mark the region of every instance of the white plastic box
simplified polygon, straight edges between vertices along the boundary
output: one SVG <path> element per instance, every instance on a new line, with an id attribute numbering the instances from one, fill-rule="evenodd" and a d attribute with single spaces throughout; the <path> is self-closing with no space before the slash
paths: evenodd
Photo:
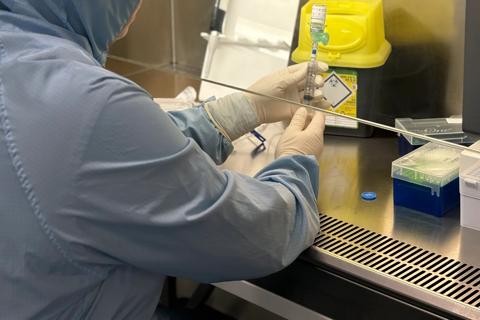
<path id="1" fill-rule="evenodd" d="M 463 151 L 460 160 L 460 183 L 461 205 L 461 225 L 473 229 L 480 230 L 480 140 L 469 148 L 475 151 Z"/>
<path id="2" fill-rule="evenodd" d="M 422 119 L 400 118 L 395 119 L 395 127 L 407 131 L 420 134 L 442 140 L 467 146 L 471 145 L 480 139 L 480 136 L 463 132 L 462 125 L 462 117 L 453 116 L 449 118 L 432 118 Z M 402 156 L 407 154 L 428 143 L 428 141 L 405 134 L 399 134 L 399 154 Z"/>

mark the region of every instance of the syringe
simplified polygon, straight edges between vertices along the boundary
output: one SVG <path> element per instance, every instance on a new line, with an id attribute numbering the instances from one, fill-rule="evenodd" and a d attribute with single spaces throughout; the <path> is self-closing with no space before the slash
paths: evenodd
<path id="1" fill-rule="evenodd" d="M 327 9 L 325 5 L 312 5 L 312 11 L 310 27 L 310 32 L 312 40 L 312 49 L 311 58 L 308 67 L 305 87 L 304 94 L 304 103 L 310 106 L 313 102 L 316 85 L 315 81 L 317 73 L 317 62 L 316 64 L 317 56 L 318 44 L 321 43 L 327 46 L 329 39 L 329 35 L 325 31 Z"/>
<path id="2" fill-rule="evenodd" d="M 311 105 L 313 101 L 316 87 L 315 78 L 316 80 L 317 66 L 316 58 L 317 52 L 317 45 L 318 45 L 315 41 L 312 50 L 311 59 L 308 65 L 306 80 L 306 82 L 304 92 L 304 103 L 308 105 Z"/>

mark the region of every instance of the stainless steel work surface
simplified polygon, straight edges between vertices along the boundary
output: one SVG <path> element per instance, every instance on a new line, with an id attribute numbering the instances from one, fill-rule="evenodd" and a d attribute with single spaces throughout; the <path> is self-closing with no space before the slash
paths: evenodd
<path id="1" fill-rule="evenodd" d="M 373 138 L 358 138 L 334 136 L 326 136 L 324 149 L 320 163 L 320 190 L 318 198 L 318 206 L 321 213 L 321 232 L 316 242 L 303 257 L 314 264 L 329 266 L 342 272 L 451 314 L 465 318 L 480 318 L 480 255 L 475 245 L 480 242 L 480 232 L 460 227 L 458 209 L 449 212 L 440 218 L 393 205 L 393 188 L 391 175 L 391 164 L 398 156 L 397 136 L 378 130 Z M 272 150 L 281 132 L 277 127 L 276 132 L 265 132 L 269 139 L 270 145 L 265 153 L 252 158 L 248 153 L 249 144 L 245 139 L 236 142 L 237 149 L 224 167 L 252 175 L 273 159 Z M 372 191 L 377 193 L 377 199 L 373 201 L 362 200 L 361 192 Z"/>
<path id="2" fill-rule="evenodd" d="M 372 231 L 475 266 L 480 268 L 480 252 L 476 246 L 480 241 L 480 232 L 460 227 L 460 217 L 458 209 L 449 212 L 442 218 L 432 216 L 400 207 L 395 207 L 393 203 L 393 188 L 391 174 L 391 163 L 399 157 L 396 137 L 391 133 L 383 133 L 379 129 L 373 138 L 356 138 L 327 135 L 320 165 L 320 190 L 318 198 L 318 207 L 320 212 L 329 216 Z M 246 144 L 242 144 L 226 163 L 224 167 L 251 175 L 273 160 L 271 145 L 266 153 L 252 158 L 244 150 Z M 377 199 L 373 201 L 362 200 L 361 193 L 367 191 L 377 192 Z M 281 132 L 275 127 L 275 133 L 267 132 L 271 144 L 275 144 Z"/>
<path id="3" fill-rule="evenodd" d="M 325 147 L 320 165 L 320 191 L 318 201 L 319 211 L 327 215 L 393 238 L 475 266 L 480 267 L 480 251 L 476 248 L 480 240 L 480 232 L 460 227 L 459 209 L 448 212 L 444 217 L 440 218 L 394 206 L 391 174 L 391 162 L 399 157 L 396 138 L 388 135 L 366 139 L 361 139 L 345 137 L 325 136 Z M 373 191 L 377 193 L 377 200 L 369 202 L 361 199 L 361 194 L 365 191 Z"/>
<path id="4" fill-rule="evenodd" d="M 391 162 L 398 158 L 397 137 L 382 134 L 370 139 L 359 139 L 327 136 L 323 155 L 320 165 L 320 190 L 318 204 L 322 217 L 321 236 L 307 254 L 309 261 L 329 265 L 343 272 L 354 276 L 452 314 L 470 319 L 479 317 L 480 253 L 475 248 L 480 239 L 480 232 L 460 227 L 459 218 L 459 209 L 451 211 L 441 218 L 394 206 L 391 174 Z M 377 199 L 373 201 L 362 200 L 361 193 L 367 191 L 377 192 Z"/>

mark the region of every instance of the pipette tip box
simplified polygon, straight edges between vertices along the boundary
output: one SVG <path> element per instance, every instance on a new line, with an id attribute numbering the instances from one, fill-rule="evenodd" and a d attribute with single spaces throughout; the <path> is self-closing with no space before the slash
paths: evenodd
<path id="1" fill-rule="evenodd" d="M 400 118 L 395 119 L 395 127 L 407 131 L 450 142 L 468 146 L 476 142 L 480 137 L 475 135 L 464 133 L 462 127 L 462 118 L 456 117 L 452 117 L 448 118 L 430 118 L 422 119 Z M 428 142 L 428 141 L 405 134 L 399 134 L 398 144 L 399 150 L 399 154 L 402 156 L 417 149 Z"/>
<path id="2" fill-rule="evenodd" d="M 459 184 L 459 180 L 460 150 L 445 147 L 431 143 L 429 143 L 393 162 L 392 165 L 392 171 L 394 198 L 394 205 L 400 206 L 436 216 L 440 217 L 450 210 L 459 206 L 460 201 Z"/>

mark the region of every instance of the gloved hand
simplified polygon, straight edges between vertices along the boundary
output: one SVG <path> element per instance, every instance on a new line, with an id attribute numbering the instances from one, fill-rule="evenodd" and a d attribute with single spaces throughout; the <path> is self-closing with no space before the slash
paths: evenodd
<path id="1" fill-rule="evenodd" d="M 323 136 L 325 125 L 325 118 L 324 114 L 316 111 L 309 124 L 309 116 L 307 110 L 304 108 L 300 108 L 295 113 L 289 125 L 286 129 L 279 141 L 276 151 L 276 158 L 291 155 L 314 155 L 319 161 L 323 147 Z"/>
<path id="2" fill-rule="evenodd" d="M 265 76 L 252 85 L 248 90 L 271 96 L 282 98 L 292 101 L 303 103 L 304 90 L 309 62 L 302 63 L 290 66 L 275 73 Z M 251 94 L 246 95 L 254 106 L 258 117 L 259 124 L 266 123 L 271 123 L 291 119 L 298 107 L 295 105 Z M 312 105 L 325 108 L 331 105 L 323 98 L 323 94 L 320 89 L 323 85 L 323 79 L 319 74 L 328 71 L 328 65 L 318 61 L 316 71 L 318 75 L 315 80 L 317 87 Z"/>
<path id="3" fill-rule="evenodd" d="M 279 101 L 253 94 L 235 93 L 207 103 L 204 107 L 211 121 L 224 136 L 231 141 L 251 131 L 258 126 L 264 123 L 269 123 L 292 119 L 291 118 L 299 106 L 286 102 Z M 303 63 L 294 65 L 262 78 L 249 88 L 250 91 L 281 98 L 296 102 L 303 102 L 303 94 L 308 68 L 308 63 Z M 323 98 L 322 90 L 316 90 L 313 102 L 314 105 L 325 108 L 331 105 Z M 317 74 L 328 70 L 328 66 L 324 63 L 318 62 Z M 316 83 L 319 88 L 323 85 L 323 80 L 321 76 L 316 76 Z"/>

